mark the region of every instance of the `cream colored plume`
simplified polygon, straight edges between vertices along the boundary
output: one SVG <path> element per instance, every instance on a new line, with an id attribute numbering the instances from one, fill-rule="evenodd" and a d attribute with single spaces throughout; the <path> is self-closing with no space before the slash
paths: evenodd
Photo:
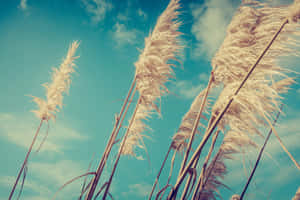
<path id="1" fill-rule="evenodd" d="M 264 3 L 257 3 L 253 5 L 242 4 L 235 16 L 233 18 L 227 29 L 227 34 L 223 43 L 212 60 L 212 64 L 215 76 L 215 84 L 223 84 L 225 85 L 231 82 L 240 81 L 248 70 L 255 62 L 257 58 L 268 43 L 273 35 L 278 29 L 283 21 L 290 15 L 290 8 L 287 6 L 272 7 Z M 300 44 L 293 38 L 298 35 L 299 35 L 298 24 L 293 22 L 292 24 L 288 24 L 269 50 L 257 67 L 251 76 L 261 80 L 266 78 L 273 80 L 279 75 L 284 76 L 285 69 L 280 67 L 277 60 L 283 56 L 298 55 L 299 53 L 294 51 L 294 47 Z"/>
<path id="2" fill-rule="evenodd" d="M 175 66 L 169 61 L 176 61 L 176 56 L 182 48 L 179 38 L 181 34 L 178 30 L 180 24 L 177 20 L 179 13 L 177 10 L 180 9 L 179 0 L 171 0 L 168 6 L 158 19 L 155 27 L 152 33 L 145 40 L 145 47 L 140 55 L 138 60 L 135 64 L 136 70 L 137 88 L 141 96 L 143 96 L 145 103 L 154 105 L 156 101 L 160 99 L 162 95 L 169 91 L 164 84 L 173 76 L 172 66 Z"/>
<path id="3" fill-rule="evenodd" d="M 177 60 L 176 57 L 180 52 L 183 47 L 181 46 L 179 37 L 181 34 L 178 30 L 181 23 L 176 20 L 179 14 L 178 10 L 180 7 L 179 0 L 171 0 L 165 10 L 160 16 L 153 31 L 145 40 L 145 47 L 140 55 L 138 60 L 135 64 L 136 70 L 136 86 L 141 98 L 140 102 L 137 109 L 137 115 L 133 120 L 131 127 L 129 127 L 129 134 L 123 149 L 122 154 L 132 155 L 136 156 L 134 152 L 135 147 L 144 148 L 143 137 L 142 132 L 146 129 L 146 125 L 144 122 L 154 111 L 160 113 L 160 104 L 159 106 L 161 96 L 168 92 L 165 84 L 173 75 L 173 71 L 172 67 Z"/>
<path id="4" fill-rule="evenodd" d="M 298 190 L 297 190 L 295 195 L 292 200 L 300 200 L 300 187 L 298 187 Z"/>
<path id="5" fill-rule="evenodd" d="M 68 92 L 70 86 L 71 80 L 71 75 L 74 71 L 74 65 L 75 67 L 74 60 L 79 57 L 74 57 L 77 47 L 78 49 L 79 43 L 76 41 L 74 41 L 69 48 L 67 55 L 63 62 L 58 69 L 54 68 L 52 76 L 52 83 L 48 83 L 44 84 L 47 92 L 46 95 L 47 99 L 45 100 L 37 97 L 33 97 L 33 99 L 38 105 L 39 109 L 33 111 L 38 118 L 45 120 L 55 119 L 55 115 L 62 107 L 63 103 L 63 94 Z"/>
<path id="6" fill-rule="evenodd" d="M 287 25 L 273 44 L 247 81 L 237 96 L 233 96 L 243 78 L 249 69 L 256 61 L 258 57 L 285 19 L 289 17 L 291 7 L 285 6 L 272 7 L 265 3 L 261 3 L 257 1 L 244 1 L 228 27 L 226 37 L 223 43 L 213 59 L 212 63 L 214 74 L 214 85 L 223 85 L 224 88 L 217 100 L 212 109 L 212 120 L 217 116 L 227 103 L 230 98 L 234 100 L 220 122 L 218 128 L 225 132 L 225 137 L 222 145 L 217 157 L 217 161 L 226 168 L 224 163 L 224 159 L 231 159 L 234 153 L 240 153 L 240 151 L 256 144 L 251 137 L 255 135 L 262 135 L 259 131 L 260 128 L 265 127 L 265 117 L 271 119 L 274 113 L 278 111 L 282 93 L 287 92 L 288 87 L 295 81 L 287 76 L 288 70 L 279 65 L 278 59 L 283 56 L 298 55 L 294 48 L 300 44 L 292 38 L 299 35 L 299 24 L 293 23 Z M 222 185 L 218 179 L 223 177 L 211 176 L 205 188 L 207 195 L 215 196 L 217 192 L 216 182 Z M 212 172 L 216 169 L 212 168 Z"/>
<path id="7" fill-rule="evenodd" d="M 196 97 L 191 105 L 189 110 L 188 111 L 184 116 L 181 122 L 180 126 L 178 130 L 174 135 L 172 139 L 172 148 L 178 150 L 176 151 L 181 151 L 185 148 L 187 144 L 186 141 L 190 138 L 195 121 L 201 105 L 206 89 L 205 89 L 199 93 Z M 203 113 L 204 113 L 208 114 L 209 103 L 206 100 L 204 107 Z M 206 120 L 208 120 L 207 119 L 204 114 L 200 117 Z M 204 125 L 199 122 L 199 126 L 205 127 Z M 199 133 L 199 131 L 196 132 Z"/>

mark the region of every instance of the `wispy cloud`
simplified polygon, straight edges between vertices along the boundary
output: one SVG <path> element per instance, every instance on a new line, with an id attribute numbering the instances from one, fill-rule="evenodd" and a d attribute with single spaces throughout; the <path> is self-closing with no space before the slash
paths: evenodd
<path id="1" fill-rule="evenodd" d="M 128 186 L 128 192 L 123 192 L 122 195 L 125 196 L 132 195 L 142 198 L 147 197 L 145 196 L 149 195 L 149 191 L 151 191 L 152 185 L 145 183 L 136 183 L 138 184 L 133 184 Z"/>
<path id="2" fill-rule="evenodd" d="M 173 92 L 179 94 L 181 98 L 182 97 L 188 99 L 194 98 L 203 88 L 204 90 L 205 84 L 193 85 L 191 81 L 182 80 L 180 81 L 176 81 L 176 82 L 173 88 L 172 87 Z"/>
<path id="3" fill-rule="evenodd" d="M 82 4 L 84 8 L 87 13 L 91 18 L 92 23 L 97 24 L 101 21 L 105 19 L 107 12 L 111 11 L 113 7 L 113 5 L 109 2 L 105 0 L 81 0 Z"/>
<path id="4" fill-rule="evenodd" d="M 27 10 L 28 6 L 27 4 L 27 0 L 21 0 L 19 6 L 18 7 L 22 10 L 24 11 Z"/>
<path id="5" fill-rule="evenodd" d="M 46 187 L 41 185 L 34 181 L 30 180 L 26 180 L 25 183 L 26 187 L 24 187 L 25 190 L 29 190 L 37 194 L 45 196 L 49 196 L 51 193 L 51 191 Z M 10 188 L 14 183 L 16 178 L 12 176 L 4 176 L 0 178 L 0 185 L 4 186 L 5 187 Z"/>
<path id="6" fill-rule="evenodd" d="M 137 12 L 138 16 L 145 20 L 145 18 L 146 20 L 148 16 L 147 15 L 141 8 L 138 8 Z"/>
<path id="7" fill-rule="evenodd" d="M 12 114 L 8 113 L 0 113 L 0 137 L 4 138 L 10 142 L 21 147 L 28 148 L 30 144 L 36 129 L 37 124 L 33 123 L 36 121 L 33 115 L 23 116 L 16 116 Z M 65 149 L 69 149 L 68 145 L 72 142 L 87 139 L 87 136 L 84 136 L 79 133 L 71 128 L 58 122 L 50 125 L 49 133 L 48 137 L 46 141 L 41 149 L 41 152 L 61 152 Z M 41 129 L 40 135 L 37 139 L 37 144 L 40 144 L 43 139 L 45 133 L 47 128 L 46 124 L 43 129 Z M 39 147 L 35 144 L 35 148 Z"/>
<path id="8" fill-rule="evenodd" d="M 124 24 L 117 22 L 114 27 L 113 36 L 114 40 L 117 42 L 118 46 L 120 46 L 128 44 L 134 44 L 136 42 L 138 31 L 135 29 L 128 29 Z"/>
<path id="9" fill-rule="evenodd" d="M 28 167 L 29 167 L 30 176 L 26 178 L 24 186 L 24 192 L 22 198 L 27 199 L 41 200 L 50 199 L 61 186 L 73 178 L 85 173 L 85 169 L 77 162 L 69 160 L 56 160 L 56 162 L 30 162 Z M 82 183 L 82 179 L 81 181 L 76 181 L 67 186 L 63 190 L 58 193 L 58 199 L 61 199 L 62 196 L 66 196 L 73 197 L 78 195 Z M 5 176 L 0 178 L 0 185 L 10 188 L 15 181 L 15 177 L 9 176 Z"/>
<path id="10" fill-rule="evenodd" d="M 194 22 L 192 26 L 191 32 L 195 37 L 198 43 L 193 51 L 195 57 L 200 57 L 198 56 L 205 55 L 209 60 L 212 57 L 221 44 L 225 36 L 227 26 L 230 22 L 235 10 L 239 3 L 239 1 L 235 0 L 206 0 L 202 5 L 192 3 L 190 6 Z"/>

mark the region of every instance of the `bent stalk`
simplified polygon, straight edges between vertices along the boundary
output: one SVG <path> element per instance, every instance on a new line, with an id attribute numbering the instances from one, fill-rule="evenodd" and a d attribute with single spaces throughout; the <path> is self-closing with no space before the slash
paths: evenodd
<path id="1" fill-rule="evenodd" d="M 233 97 L 231 97 L 226 105 L 213 122 L 209 129 L 206 132 L 201 142 L 192 156 L 192 157 L 180 176 L 178 178 L 173 190 L 170 194 L 168 198 L 168 199 L 172 199 L 177 192 L 189 169 L 192 165 L 197 157 L 200 155 L 203 148 L 209 138 L 215 129 L 221 119 L 230 106 L 234 99 L 234 96 L 238 95 L 239 92 L 249 78 L 253 71 L 256 67 L 260 61 L 269 49 L 284 27 L 288 22 L 288 19 L 285 19 L 270 41 L 265 48 L 256 61 L 245 76 L 241 82 L 239 87 L 238 87 L 234 93 Z"/>
<path id="2" fill-rule="evenodd" d="M 115 125 L 112 132 L 104 152 L 102 156 L 101 160 L 98 166 L 95 177 L 93 178 L 92 183 L 89 190 L 87 195 L 86 196 L 85 200 L 91 200 L 93 196 L 97 185 L 103 170 L 106 162 L 110 153 L 115 140 L 117 136 L 118 130 L 119 130 L 121 126 L 126 114 L 123 115 L 125 108 L 128 102 L 130 96 L 133 95 L 132 92 L 136 82 L 136 75 L 133 80 L 129 90 L 126 98 L 124 102 L 120 112 L 116 120 Z M 128 104 L 127 109 L 125 112 L 127 112 L 129 106 Z M 120 118 L 122 117 L 121 123 L 120 124 Z M 136 88 L 134 91 L 135 92 Z"/>
<path id="3" fill-rule="evenodd" d="M 242 200 L 252 179 L 257 168 L 261 159 L 261 157 L 270 137 L 272 133 L 272 128 L 271 128 L 260 151 L 255 164 L 249 177 L 245 186 L 244 187 L 242 192 L 240 196 L 240 200 Z M 280 114 L 282 110 L 283 104 L 281 104 L 280 110 L 277 115 L 273 123 L 273 127 L 276 124 Z"/>
<path id="4" fill-rule="evenodd" d="M 120 147 L 119 150 L 116 160 L 114 164 L 114 166 L 109 179 L 107 186 L 105 190 L 105 192 L 103 196 L 103 200 L 105 200 L 107 195 L 109 191 L 110 186 L 112 182 L 113 177 L 115 173 L 119 160 L 121 156 L 122 151 L 126 141 L 127 137 L 129 133 L 129 131 L 133 122 L 138 109 L 139 105 L 141 101 L 141 95 L 138 100 L 138 102 L 135 108 L 134 112 L 130 121 L 130 123 L 125 134 Z"/>
<path id="5" fill-rule="evenodd" d="M 41 119 L 40 123 L 35 134 L 31 144 L 29 148 L 27 153 L 20 170 L 19 172 L 16 180 L 13 187 L 8 199 L 8 200 L 12 200 L 11 199 L 13 195 L 19 180 L 26 164 L 28 160 L 29 156 L 36 141 L 36 139 L 39 133 L 41 127 L 43 123 L 44 119 Z"/>

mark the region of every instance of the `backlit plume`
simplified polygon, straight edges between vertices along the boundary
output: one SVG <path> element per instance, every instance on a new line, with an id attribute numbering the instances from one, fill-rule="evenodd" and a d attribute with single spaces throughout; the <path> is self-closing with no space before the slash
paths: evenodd
<path id="1" fill-rule="evenodd" d="M 180 8 L 179 0 L 171 0 L 165 11 L 161 14 L 152 33 L 145 39 L 145 47 L 140 55 L 138 60 L 135 64 L 136 70 L 136 86 L 141 98 L 137 109 L 137 114 L 130 128 L 128 137 L 122 152 L 122 154 L 133 155 L 135 156 L 134 149 L 136 147 L 144 148 L 142 132 L 146 129 L 146 125 L 143 121 L 150 117 L 151 113 L 156 112 L 160 113 L 160 97 L 169 91 L 164 84 L 171 78 L 172 78 L 174 73 L 172 67 L 177 60 L 176 58 L 179 54 L 182 48 L 179 37 L 181 34 L 178 30 L 181 23 L 176 20 L 180 12 L 176 11 Z"/>
<path id="2" fill-rule="evenodd" d="M 67 55 L 58 69 L 56 68 L 53 69 L 52 79 L 52 83 L 43 84 L 47 91 L 46 95 L 47 99 L 45 100 L 37 97 L 33 97 L 34 103 L 35 101 L 40 109 L 32 111 L 36 114 L 36 116 L 39 118 L 47 121 L 51 119 L 55 119 L 55 114 L 62 108 L 63 104 L 63 94 L 68 92 L 70 86 L 71 80 L 71 75 L 74 71 L 74 65 L 75 67 L 74 60 L 79 57 L 74 57 L 77 47 L 78 49 L 79 43 L 76 41 L 74 41 L 69 48 Z"/>

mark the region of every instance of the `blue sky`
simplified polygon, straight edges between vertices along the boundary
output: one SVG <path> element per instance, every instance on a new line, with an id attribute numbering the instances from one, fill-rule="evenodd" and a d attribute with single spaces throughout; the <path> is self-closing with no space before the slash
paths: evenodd
<path id="1" fill-rule="evenodd" d="M 51 122 L 48 139 L 39 153 L 33 153 L 30 159 L 29 168 L 22 199 L 41 200 L 50 199 L 61 185 L 66 181 L 85 172 L 94 153 L 95 154 L 92 169 L 95 169 L 103 151 L 114 123 L 114 116 L 120 109 L 135 72 L 134 64 L 144 44 L 144 39 L 154 27 L 156 20 L 169 2 L 165 0 L 76 0 L 72 1 L 64 0 L 0 0 L 0 89 L 1 93 L 0 130 L 0 155 L 2 159 L 0 167 L 0 199 L 7 199 L 13 182 L 22 162 L 39 121 L 30 111 L 37 107 L 29 96 L 45 97 L 45 91 L 41 84 L 50 81 L 51 68 L 59 66 L 71 42 L 79 39 L 80 45 L 77 53 L 80 57 L 76 62 L 76 72 L 73 76 L 69 94 L 64 99 L 64 106 L 55 123 Z M 140 160 L 130 157 L 122 157 L 110 191 L 116 199 L 146 199 L 161 163 L 170 143 L 170 139 L 178 127 L 182 117 L 189 107 L 194 97 L 204 88 L 209 76 L 211 58 L 222 42 L 226 28 L 239 4 L 239 0 L 209 0 L 203 1 L 183 0 L 180 19 L 183 23 L 181 30 L 184 34 L 182 38 L 186 47 L 181 58 L 182 65 L 174 71 L 177 78 L 166 84 L 172 93 L 162 99 L 162 118 L 155 117 L 148 123 L 154 131 L 148 134 L 152 137 L 145 140 L 149 159 L 144 151 L 139 152 L 146 160 Z M 247 199 L 291 199 L 300 183 L 300 173 L 279 146 L 279 142 L 272 137 L 255 178 L 249 189 Z M 300 108 L 300 86 L 296 83 L 285 97 L 285 115 L 280 117 L 278 131 L 287 147 L 297 160 L 300 160 L 299 134 Z M 228 163 L 228 173 L 224 181 L 232 190 L 220 189 L 222 199 L 228 199 L 232 194 L 241 192 L 241 187 L 247 180 L 241 157 Z M 79 195 L 81 181 L 77 181 L 58 194 L 58 199 L 74 199 Z M 254 161 L 256 149 L 252 151 L 245 160 L 248 175 Z M 287 66 L 300 73 L 297 58 L 290 58 Z M 103 177 L 107 179 L 112 163 L 111 158 Z M 165 181 L 169 170 L 164 170 L 162 177 L 161 187 Z M 41 141 L 46 129 L 45 125 L 37 141 Z M 116 153 L 116 147 L 112 155 Z"/>

